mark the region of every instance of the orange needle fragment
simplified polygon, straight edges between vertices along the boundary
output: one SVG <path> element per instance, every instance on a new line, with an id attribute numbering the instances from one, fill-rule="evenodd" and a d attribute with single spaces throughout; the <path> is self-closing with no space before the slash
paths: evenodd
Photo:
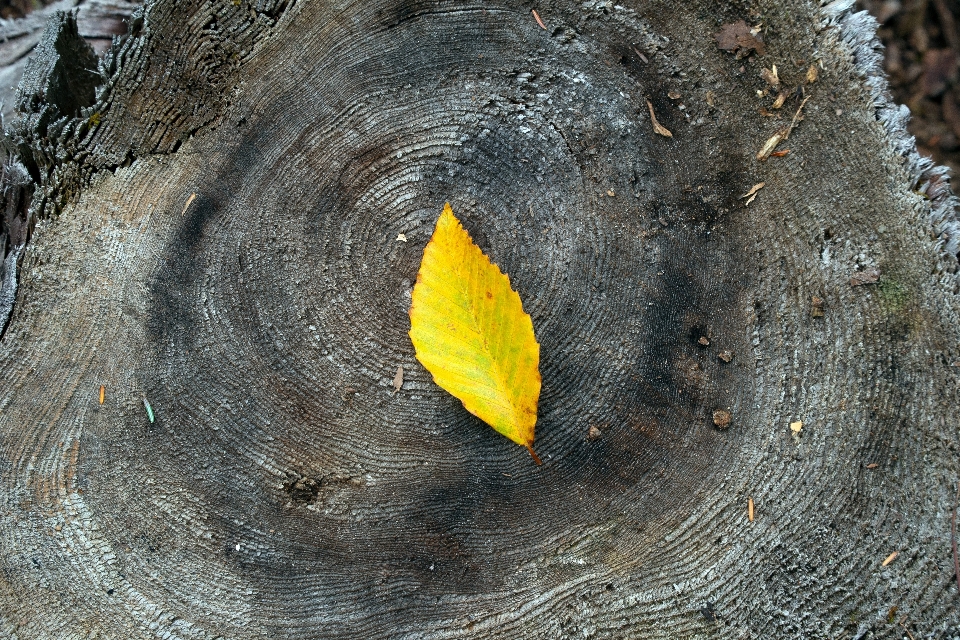
<path id="1" fill-rule="evenodd" d="M 191 193 L 186 202 L 180 215 L 183 216 L 189 208 L 195 199 L 197 195 L 195 192 Z"/>
<path id="2" fill-rule="evenodd" d="M 546 26 L 535 9 L 532 9 L 531 12 L 536 21 L 541 28 L 545 30 L 548 28 Z"/>
<path id="3" fill-rule="evenodd" d="M 99 389 L 99 404 L 103 404 L 105 400 L 105 386 L 101 385 Z"/>

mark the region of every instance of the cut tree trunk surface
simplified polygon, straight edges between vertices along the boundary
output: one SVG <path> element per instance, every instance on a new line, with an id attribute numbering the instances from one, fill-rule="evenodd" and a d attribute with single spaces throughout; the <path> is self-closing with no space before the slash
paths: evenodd
<path id="1" fill-rule="evenodd" d="M 29 55 L 40 40 L 44 28 L 51 15 L 58 11 L 75 10 L 79 33 L 100 55 L 110 47 L 113 36 L 126 33 L 130 15 L 143 3 L 138 0 L 60 0 L 18 19 L 0 21 L 0 108 L 0 112 L 8 124 L 15 115 L 17 88 Z"/>
<path id="2" fill-rule="evenodd" d="M 951 527 L 957 485 L 960 363 L 956 217 L 943 174 L 917 158 L 903 131 L 903 113 L 885 101 L 870 18 L 847 12 L 852 2 L 627 2 L 276 1 L 151 3 L 85 81 L 66 77 L 84 55 L 72 18 L 58 15 L 26 72 L 12 136 L 19 163 L 8 167 L 7 220 L 36 228 L 19 255 L 18 291 L 0 349 L 0 636 L 15 638 L 900 638 L 952 638 L 960 634 Z M 536 446 L 544 465 L 479 421 L 437 386 L 414 358 L 407 309 L 423 249 L 445 201 L 518 290 L 540 341 L 543 383 Z M 715 33 L 740 19 L 760 29 L 763 46 L 745 58 L 719 48 Z M 759 161 L 756 152 L 794 120 L 786 154 Z M 775 66 L 787 101 L 780 110 L 761 69 Z M 654 133 L 650 108 L 672 137 Z M 714 425 L 716 410 L 729 411 L 729 426 Z M 404 368 L 403 388 L 392 394 L 397 366 Z M 740 197 L 763 181 L 754 201 Z"/>

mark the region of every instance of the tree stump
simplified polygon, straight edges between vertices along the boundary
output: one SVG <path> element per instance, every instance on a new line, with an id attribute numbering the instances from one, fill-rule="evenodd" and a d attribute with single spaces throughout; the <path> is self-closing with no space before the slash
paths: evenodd
<path id="1" fill-rule="evenodd" d="M 951 526 L 960 467 L 957 449 L 960 312 L 957 221 L 944 173 L 918 158 L 903 128 L 904 112 L 887 102 L 870 18 L 848 11 L 852 2 L 643 2 L 257 1 L 179 3 L 161 0 L 146 7 L 99 62 L 86 50 L 70 14 L 57 15 L 22 81 L 5 180 L 5 291 L 12 307 L 0 347 L 0 636 L 14 638 L 901 638 L 951 638 L 960 633 Z M 408 335 L 410 294 L 424 247 L 445 201 L 518 290 L 540 341 L 543 386 L 536 444 L 543 466 L 465 411 L 417 362 Z M 790 133 L 764 162 L 756 155 L 775 134 Z M 397 367 L 405 369 L 402 389 L 392 394 Z"/>

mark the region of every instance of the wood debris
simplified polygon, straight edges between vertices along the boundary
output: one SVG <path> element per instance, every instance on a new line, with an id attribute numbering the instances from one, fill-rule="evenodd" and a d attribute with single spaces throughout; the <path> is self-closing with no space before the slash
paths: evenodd
<path id="1" fill-rule="evenodd" d="M 865 468 L 868 469 L 874 469 L 878 467 L 879 466 L 878 463 L 868 463 Z"/>
<path id="2" fill-rule="evenodd" d="M 748 198 L 745 204 L 745 206 L 749 205 L 756 197 L 757 193 L 765 186 L 765 182 L 761 182 L 754 185 L 747 193 L 743 194 L 740 198 Z"/>
<path id="3" fill-rule="evenodd" d="M 407 242 L 407 238 L 406 238 L 405 234 L 401 233 L 397 235 L 396 241 L 405 242 Z"/>
<path id="4" fill-rule="evenodd" d="M 197 195 L 195 192 L 190 194 L 181 212 L 181 216 L 185 215 L 186 212 L 194 201 Z"/>
<path id="5" fill-rule="evenodd" d="M 872 268 L 856 272 L 850 277 L 850 286 L 858 286 L 877 283 L 881 275 L 879 270 L 875 268 Z"/>
<path id="6" fill-rule="evenodd" d="M 811 316 L 817 318 L 824 316 L 824 300 L 817 296 L 811 296 Z"/>
<path id="7" fill-rule="evenodd" d="M 702 336 L 698 339 L 698 343 L 702 346 L 709 346 L 710 342 L 709 340 L 706 336 Z"/>
<path id="8" fill-rule="evenodd" d="M 608 197 L 615 197 L 615 192 L 613 189 L 609 189 L 606 193 Z"/>
<path id="9" fill-rule="evenodd" d="M 728 363 L 732 360 L 733 356 L 733 352 L 729 350 L 723 350 L 718 353 L 718 357 L 722 362 Z"/>
<path id="10" fill-rule="evenodd" d="M 898 551 L 894 551 L 883 561 L 881 567 L 885 567 L 892 563 L 898 555 L 899 553 Z"/>
<path id="11" fill-rule="evenodd" d="M 763 68 L 761 71 L 761 78 L 774 89 L 779 88 L 780 82 L 776 65 L 772 65 L 772 69 Z"/>
<path id="12" fill-rule="evenodd" d="M 588 430 L 587 435 L 587 440 L 593 441 L 601 437 L 602 433 L 598 427 L 591 425 Z"/>
<path id="13" fill-rule="evenodd" d="M 646 102 L 650 113 L 651 120 L 655 133 L 665 137 L 673 138 L 673 134 L 659 123 L 655 115 L 652 103 L 647 98 Z"/>
<path id="14" fill-rule="evenodd" d="M 818 69 L 816 64 L 811 64 L 806 73 L 806 83 L 813 83 L 817 81 L 818 77 Z"/>
<path id="15" fill-rule="evenodd" d="M 682 96 L 679 92 L 673 91 L 669 91 L 667 95 L 669 99 L 675 100 L 679 100 Z"/>
<path id="16" fill-rule="evenodd" d="M 781 142 L 788 139 L 792 131 L 802 119 L 802 111 L 809 98 L 809 96 L 802 101 L 793 118 L 790 125 L 778 131 L 766 141 L 760 151 L 756 154 L 756 158 L 761 161 L 767 160 Z"/>
<path id="17" fill-rule="evenodd" d="M 798 420 L 790 423 L 790 427 L 792 434 L 799 435 L 802 430 L 803 426 L 803 422 Z"/>
<path id="18" fill-rule="evenodd" d="M 787 92 L 780 92 L 772 105 L 774 109 L 780 109 L 784 104 L 787 98 Z"/>
<path id="19" fill-rule="evenodd" d="M 712 416 L 714 425 L 719 429 L 723 430 L 730 426 L 732 416 L 729 411 L 722 409 L 713 410 Z"/>
<path id="20" fill-rule="evenodd" d="M 756 158 L 761 161 L 767 160 L 778 144 L 786 138 L 787 129 L 781 129 L 768 139 L 756 155 Z"/>
<path id="21" fill-rule="evenodd" d="M 754 502 L 752 497 L 748 497 L 748 518 L 750 522 L 754 522 Z"/>
<path id="22" fill-rule="evenodd" d="M 904 617 L 901 621 L 901 626 L 904 630 L 908 636 L 909 640 L 915 640 L 914 636 L 912 634 L 905 624 L 907 618 L 905 615 Z"/>
<path id="23" fill-rule="evenodd" d="M 708 106 L 713 107 L 715 100 L 716 96 L 715 92 L 711 90 L 706 92 L 705 96 L 705 100 Z"/>
<path id="24" fill-rule="evenodd" d="M 743 19 L 737 22 L 722 25 L 720 31 L 714 35 L 720 49 L 735 53 L 738 59 L 746 57 L 753 51 L 760 55 L 765 55 L 765 46 L 762 39 L 758 38 L 760 27 L 750 28 Z"/>
<path id="25" fill-rule="evenodd" d="M 770 154 L 770 157 L 783 157 L 790 153 L 790 149 L 785 149 L 783 150 L 777 151 Z"/>
<path id="26" fill-rule="evenodd" d="M 394 394 L 402 388 L 403 382 L 404 374 L 402 365 L 398 367 L 392 383 L 394 390 Z"/>
<path id="27" fill-rule="evenodd" d="M 809 101 L 810 97 L 810 96 L 804 98 L 800 105 L 795 113 L 790 125 L 787 129 L 786 136 L 784 139 L 788 139 L 790 134 L 795 127 L 803 120 L 802 112 L 805 104 Z"/>
<path id="28" fill-rule="evenodd" d="M 531 12 L 537 23 L 542 29 L 547 30 L 547 28 L 543 21 L 535 9 L 531 9 Z"/>
<path id="29" fill-rule="evenodd" d="M 765 182 L 761 182 L 756 184 L 746 193 L 739 197 L 742 199 L 751 196 L 755 194 L 762 188 L 765 186 Z"/>

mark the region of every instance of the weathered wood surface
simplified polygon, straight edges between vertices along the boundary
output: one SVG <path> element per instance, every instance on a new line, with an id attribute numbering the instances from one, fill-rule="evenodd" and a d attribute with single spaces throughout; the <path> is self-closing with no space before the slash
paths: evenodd
<path id="1" fill-rule="evenodd" d="M 151 3 L 129 37 L 108 52 L 93 102 L 51 84 L 41 60 L 27 76 L 24 115 L 14 128 L 37 228 L 22 254 L 17 299 L 0 347 L 0 634 L 12 638 L 900 638 L 951 638 L 960 635 L 950 528 L 960 464 L 957 448 L 960 313 L 955 215 L 942 176 L 913 156 L 897 110 L 884 102 L 867 20 L 847 13 L 848 3 L 758 2 L 754 9 L 712 2 L 554 2 L 536 6 L 546 30 L 520 2 L 247 2 Z M 518 288 L 541 341 L 540 467 L 438 389 L 414 359 L 406 312 L 422 249 L 446 200 Z M 760 116 L 761 67 L 776 64 L 786 86 L 799 86 L 811 62 L 823 63 L 786 156 L 758 163 L 754 154 L 796 111 L 796 97 L 775 117 Z M 766 55 L 743 61 L 716 48 L 718 26 L 741 19 L 764 25 Z M 853 287 L 852 274 L 878 268 L 879 282 Z M 645 99 L 674 137 L 653 134 Z M 721 407 L 734 417 L 722 432 L 710 418 Z M 748 207 L 740 196 L 761 180 L 767 184 Z M 394 396 L 390 382 L 401 364 L 406 382 Z M 813 315 L 812 297 L 823 298 L 823 318 Z M 76 41 L 65 21 L 60 45 Z"/>
<path id="2" fill-rule="evenodd" d="M 143 4 L 138 0 L 61 0 L 29 14 L 23 18 L 12 20 L 0 20 L 0 112 L 8 123 L 14 115 L 16 104 L 16 92 L 27 58 L 39 41 L 45 25 L 52 15 L 58 11 L 75 11 L 80 35 L 89 43 L 98 54 L 103 54 L 109 47 L 114 36 L 125 34 L 131 14 Z"/>

